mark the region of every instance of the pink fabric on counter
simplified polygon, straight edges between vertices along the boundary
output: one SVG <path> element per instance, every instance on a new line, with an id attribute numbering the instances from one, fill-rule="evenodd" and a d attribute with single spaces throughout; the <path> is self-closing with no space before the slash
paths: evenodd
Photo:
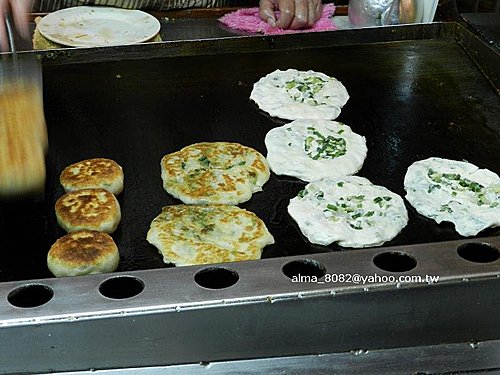
<path id="1" fill-rule="evenodd" d="M 273 27 L 259 17 L 259 8 L 244 8 L 227 14 L 220 18 L 219 21 L 230 28 L 250 32 L 258 32 L 266 34 L 285 34 L 307 32 L 313 32 L 335 30 L 337 29 L 330 18 L 332 17 L 335 11 L 335 7 L 334 3 L 324 4 L 322 15 L 321 17 L 312 28 L 296 30 L 282 29 Z M 279 18 L 279 11 L 276 13 L 276 17 Z"/>

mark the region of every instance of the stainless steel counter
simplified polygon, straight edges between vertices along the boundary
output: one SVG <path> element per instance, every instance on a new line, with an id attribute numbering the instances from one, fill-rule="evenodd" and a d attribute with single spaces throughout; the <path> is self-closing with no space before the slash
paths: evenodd
<path id="1" fill-rule="evenodd" d="M 359 372 L 390 373 L 500 370 L 499 341 L 500 240 L 495 229 L 472 239 L 458 239 L 451 228 L 434 224 L 413 214 L 413 221 L 399 241 L 384 247 L 352 251 L 310 246 L 288 225 L 286 215 L 266 218 L 274 231 L 289 230 L 279 238 L 281 242 L 260 261 L 190 267 L 137 270 L 124 268 L 113 274 L 61 279 L 50 278 L 43 263 L 49 240 L 45 238 L 40 247 L 10 249 L 13 256 L 6 259 L 13 264 L 24 258 L 22 271 L 40 275 L 0 283 L 0 372 L 7 374 L 69 372 L 86 373 L 187 373 L 275 372 L 304 373 Z M 390 124 L 394 113 L 416 127 L 423 116 L 430 116 L 434 126 L 411 134 L 412 139 L 423 139 L 404 149 L 407 159 L 435 150 L 483 157 L 493 170 L 498 165 L 495 150 L 498 131 L 498 52 L 457 23 L 439 23 L 279 37 L 228 36 L 157 43 L 146 45 L 91 49 L 65 49 L 40 52 L 45 70 L 49 129 L 56 124 L 97 134 L 98 123 L 124 128 L 120 121 L 130 121 L 129 128 L 138 128 L 131 104 L 126 111 L 109 113 L 110 103 L 128 103 L 136 92 L 114 91 L 129 87 L 140 88 L 148 108 L 174 113 L 179 107 L 175 102 L 151 101 L 154 97 L 142 83 L 147 82 L 158 91 L 173 86 L 173 92 L 188 103 L 194 97 L 159 77 L 180 67 L 193 74 L 191 87 L 198 88 L 196 72 L 207 72 L 201 62 L 223 62 L 247 78 L 224 81 L 240 105 L 230 105 L 223 111 L 210 111 L 218 107 L 204 101 L 227 97 L 219 93 L 196 98 L 221 132 L 228 129 L 226 122 L 240 124 L 243 104 L 257 135 L 275 123 L 247 105 L 249 84 L 261 71 L 293 62 L 307 64 L 296 57 L 298 49 L 318 67 L 335 67 L 349 77 L 358 101 L 369 112 L 378 98 L 362 101 L 366 82 L 375 82 L 385 95 L 409 99 L 391 114 L 376 110 L 361 120 L 359 105 L 343 113 L 369 130 L 364 120 Z M 144 247 L 145 215 L 127 216 L 123 218 L 137 228 L 122 235 L 124 255 L 139 254 L 161 263 L 156 252 Z M 364 171 L 401 190 L 401 185 L 379 161 L 386 154 L 379 152 Z M 86 95 L 71 112 L 68 106 L 59 106 L 85 92 L 95 92 L 89 79 L 79 86 L 62 84 L 86 77 L 80 71 L 99 78 L 101 96 Z M 473 132 L 452 126 L 449 119 L 457 117 L 487 135 L 487 143 L 477 141 Z M 386 276 L 369 283 L 331 281 L 330 275 Z M 50 160 L 57 166 L 70 156 L 62 152 L 63 137 L 54 139 Z M 159 207 L 167 198 L 159 185 L 148 190 L 148 207 Z M 438 282 L 400 282 L 397 277 L 439 275 Z M 453 150 L 449 142 L 461 142 L 465 131 L 472 147 Z M 129 209 L 141 201 L 130 187 L 125 192 Z M 251 135 L 232 127 L 231 137 L 244 137 L 262 147 Z M 403 84 L 394 75 L 396 67 L 406 80 L 417 85 Z M 85 108 L 105 108 L 90 119 Z M 115 145 L 115 152 L 132 160 L 134 156 Z M 116 67 L 129 69 L 130 75 L 117 77 Z M 440 237 L 430 242 L 418 239 L 420 234 Z M 149 115 L 147 123 L 160 127 L 160 120 Z M 412 95 L 429 105 L 421 111 Z M 289 256 L 291 248 L 304 248 L 308 251 Z M 364 63 L 368 58 L 379 63 L 380 70 Z M 282 186 L 290 181 L 274 179 L 271 186 Z M 216 90 L 208 79 L 202 90 Z M 268 196 L 257 197 L 256 201 L 274 198 L 271 188 Z M 110 137 L 103 138 L 94 147 L 106 145 Z M 466 82 L 452 74 L 466 74 Z M 186 110 L 174 118 L 185 120 Z M 119 100 L 101 101 L 107 95 Z M 51 192 L 55 196 L 58 188 L 53 183 Z M 211 77 L 215 63 L 204 77 Z M 144 66 L 154 69 L 144 75 Z M 64 152 L 76 152 L 72 146 Z"/>

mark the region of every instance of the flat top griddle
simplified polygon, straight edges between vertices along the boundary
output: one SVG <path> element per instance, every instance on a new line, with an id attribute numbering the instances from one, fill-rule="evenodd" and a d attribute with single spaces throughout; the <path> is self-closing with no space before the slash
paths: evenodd
<path id="1" fill-rule="evenodd" d="M 37 200 L 2 203 L 0 214 L 0 282 L 51 277 L 45 262 L 47 252 L 54 241 L 66 233 L 57 225 L 53 208 L 55 202 L 64 192 L 57 179 L 64 167 L 79 160 L 95 157 L 110 157 L 123 166 L 125 175 L 125 190 L 119 197 L 123 218 L 114 237 L 122 254 L 118 271 L 140 270 L 166 267 L 156 249 L 144 240 L 150 223 L 163 206 L 181 203 L 163 191 L 159 164 L 162 156 L 192 143 L 204 141 L 231 141 L 253 147 L 265 155 L 264 137 L 270 129 L 288 122 L 270 117 L 248 99 L 254 82 L 275 69 L 315 70 L 334 76 L 343 82 L 351 97 L 338 119 L 367 138 L 368 156 L 363 167 L 358 174 L 403 196 L 403 179 L 409 164 L 433 156 L 467 161 L 499 173 L 500 149 L 500 101 L 497 93 L 459 43 L 440 34 L 437 27 L 435 35 L 425 39 L 310 48 L 317 41 L 324 40 L 326 34 L 308 37 L 310 46 L 275 50 L 249 50 L 250 39 L 245 39 L 245 48 L 234 53 L 208 54 L 198 51 L 192 56 L 153 57 L 133 60 L 54 65 L 48 64 L 44 67 L 44 89 L 45 111 L 50 140 L 50 151 L 47 158 L 47 183 L 45 195 Z M 273 175 L 262 191 L 240 206 L 254 212 L 263 219 L 277 242 L 265 248 L 263 258 L 346 250 L 336 245 L 320 246 L 309 244 L 287 213 L 288 201 L 307 184 L 291 177 Z M 384 246 L 437 242 L 461 238 L 450 223 L 438 224 L 419 215 L 408 203 L 409 224 L 396 238 Z M 484 230 L 478 237 L 498 236 L 500 228 Z M 294 36 L 286 36 L 283 40 L 293 44 Z"/>

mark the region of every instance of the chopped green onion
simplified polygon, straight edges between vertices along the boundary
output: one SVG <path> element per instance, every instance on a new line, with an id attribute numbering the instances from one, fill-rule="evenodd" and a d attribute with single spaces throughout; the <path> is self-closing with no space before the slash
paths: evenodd
<path id="1" fill-rule="evenodd" d="M 285 88 L 292 99 L 301 103 L 305 102 L 311 105 L 315 106 L 319 104 L 317 100 L 313 97 L 320 92 L 324 86 L 326 82 L 322 78 L 314 76 L 302 78 L 300 76 L 292 80 L 285 83 Z"/>
<path id="2" fill-rule="evenodd" d="M 350 223 L 350 225 L 349 223 L 350 227 L 356 230 L 361 230 L 363 229 L 361 225 L 361 224 L 358 223 L 357 225 Z"/>
<path id="3" fill-rule="evenodd" d="M 198 160 L 204 168 L 205 167 L 209 167 L 210 164 L 210 160 L 205 156 L 203 156 L 198 159 Z"/>
<path id="4" fill-rule="evenodd" d="M 347 152 L 347 145 L 344 138 L 336 138 L 330 135 L 326 136 L 326 137 L 313 127 L 308 127 L 309 134 L 304 141 L 304 150 L 310 158 L 314 160 L 334 158 L 342 156 Z"/>
<path id="5" fill-rule="evenodd" d="M 307 189 L 302 189 L 304 190 L 299 191 L 297 195 L 300 198 L 302 198 L 308 194 L 308 193 Z"/>
<path id="6" fill-rule="evenodd" d="M 441 206 L 440 211 L 441 212 L 453 213 L 453 212 L 452 208 L 447 205 L 449 204 L 445 204 Z"/>

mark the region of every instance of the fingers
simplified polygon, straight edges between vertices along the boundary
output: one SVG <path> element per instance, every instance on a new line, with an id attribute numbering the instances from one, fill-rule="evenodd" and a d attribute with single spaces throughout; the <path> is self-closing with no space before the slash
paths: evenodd
<path id="1" fill-rule="evenodd" d="M 10 10 L 15 25 L 20 35 L 24 38 L 29 38 L 29 22 L 28 18 L 29 6 L 29 0 L 0 0 L 0 50 L 5 51 L 9 50 L 9 45 L 5 20 L 5 14 Z"/>
<path id="2" fill-rule="evenodd" d="M 10 50 L 9 45 L 6 29 L 5 23 L 3 21 L 3 17 L 0 17 L 0 51 L 3 52 L 8 51 Z"/>
<path id="3" fill-rule="evenodd" d="M 7 1 L 5 0 L 0 0 L 0 51 L 5 51 L 9 50 L 9 47 L 7 34 L 5 20 L 5 14 L 7 10 Z"/>
<path id="4" fill-rule="evenodd" d="M 307 0 L 295 0 L 295 13 L 291 23 L 290 24 L 289 28 L 292 29 L 300 29 L 306 27 L 308 22 L 308 15 L 309 9 L 308 5 L 309 1 Z"/>
<path id="5" fill-rule="evenodd" d="M 316 22 L 320 19 L 322 15 L 323 7 L 321 0 L 311 0 L 309 1 L 308 2 L 308 11 L 307 26 L 309 27 L 313 27 Z"/>
<path id="6" fill-rule="evenodd" d="M 273 10 L 279 10 L 280 14 L 279 18 L 276 22 L 276 27 L 287 29 L 298 29 L 312 27 L 321 16 L 322 12 L 322 4 L 321 0 L 272 0 Z M 266 19 L 262 17 L 262 3 L 266 2 L 272 2 L 269 0 L 261 0 L 261 18 Z"/>
<path id="7" fill-rule="evenodd" d="M 276 23 L 276 26 L 283 29 L 287 29 L 291 27 L 290 26 L 295 16 L 295 0 L 276 0 L 277 9 L 280 11 L 280 15 Z"/>
<path id="8" fill-rule="evenodd" d="M 25 38 L 29 38 L 29 22 L 28 17 L 29 5 L 28 1 L 24 0 L 11 0 L 10 3 L 11 10 L 16 27 L 21 36 Z"/>
<path id="9" fill-rule="evenodd" d="M 314 21 L 312 25 L 310 26 L 312 26 L 322 17 L 323 9 L 323 5 L 321 0 L 317 0 L 312 3 L 315 3 L 314 14 Z"/>
<path id="10" fill-rule="evenodd" d="M 263 20 L 273 27 L 277 26 L 276 25 L 276 20 L 274 11 L 275 9 L 275 4 L 273 0 L 260 0 L 259 5 L 259 14 L 262 20 Z"/>
<path id="11" fill-rule="evenodd" d="M 308 15 L 307 24 L 310 28 L 311 27 L 315 24 L 316 20 L 316 5 L 314 2 L 310 1 L 309 3 L 308 1 Z"/>

